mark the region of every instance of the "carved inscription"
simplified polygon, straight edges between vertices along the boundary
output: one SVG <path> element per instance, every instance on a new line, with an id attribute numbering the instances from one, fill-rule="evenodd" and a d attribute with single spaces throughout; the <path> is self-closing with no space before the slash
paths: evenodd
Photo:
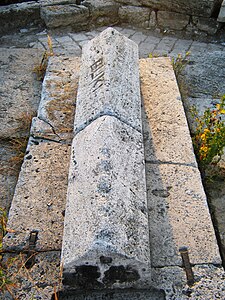
<path id="1" fill-rule="evenodd" d="M 91 88 L 93 92 L 94 92 L 101 87 L 104 83 L 104 75 L 105 67 L 103 62 L 103 58 L 101 58 L 99 59 L 91 65 L 91 80 L 92 78 L 91 84 Z"/>

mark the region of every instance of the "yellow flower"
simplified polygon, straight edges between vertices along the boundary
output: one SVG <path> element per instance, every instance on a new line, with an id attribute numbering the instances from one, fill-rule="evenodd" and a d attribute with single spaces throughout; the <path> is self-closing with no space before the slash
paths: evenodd
<path id="1" fill-rule="evenodd" d="M 206 134 L 204 132 L 201 136 L 201 140 L 204 141 L 206 141 Z"/>
<path id="2" fill-rule="evenodd" d="M 204 153 L 201 154 L 206 154 L 207 153 L 209 148 L 207 146 L 203 145 L 200 147 L 200 151 Z"/>

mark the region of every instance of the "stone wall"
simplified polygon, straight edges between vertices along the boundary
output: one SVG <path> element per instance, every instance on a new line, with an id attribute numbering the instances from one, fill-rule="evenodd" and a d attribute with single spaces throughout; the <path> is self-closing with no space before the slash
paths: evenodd
<path id="1" fill-rule="evenodd" d="M 136 6 L 150 7 L 151 9 L 163 11 L 168 11 L 175 12 L 183 14 L 196 16 L 211 17 L 218 6 L 220 6 L 222 2 L 222 0 L 197 0 L 199 1 L 193 0 L 159 0 L 161 1 L 155 0 L 114 0 L 117 2 L 121 4 Z"/>
<path id="2" fill-rule="evenodd" d="M 122 23 L 134 25 L 146 29 L 157 29 L 161 31 L 184 31 L 190 34 L 200 32 L 206 33 L 212 35 L 216 33 L 220 27 L 220 23 L 216 20 L 223 0 L 203 0 L 199 1 L 193 0 L 185 1 L 187 0 L 162 0 L 158 1 L 154 0 L 91 0 L 82 1 L 78 6 L 78 2 L 73 0 L 40 0 L 32 2 L 0 7 L 0 32 L 5 32 L 20 28 L 30 23 L 44 23 L 47 28 L 70 27 L 76 31 L 86 30 L 94 26 L 105 26 Z M 25 12 L 29 13 L 30 18 L 24 18 Z M 11 18 L 14 22 L 8 22 Z"/>

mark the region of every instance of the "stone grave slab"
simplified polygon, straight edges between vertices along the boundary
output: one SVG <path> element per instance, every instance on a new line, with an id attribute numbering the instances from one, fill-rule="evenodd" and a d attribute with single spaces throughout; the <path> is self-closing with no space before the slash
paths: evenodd
<path id="1" fill-rule="evenodd" d="M 129 286 L 139 281 L 140 277 L 149 276 L 149 264 L 150 256 L 147 209 L 146 204 L 145 168 L 143 156 L 143 143 L 141 133 L 118 120 L 116 117 L 104 116 L 99 118 L 75 136 L 72 147 L 72 153 L 69 178 L 62 258 L 64 265 L 64 272 L 65 284 L 79 286 L 88 274 L 89 270 L 93 269 L 93 279 L 83 283 L 95 287 L 116 286 L 116 280 L 123 286 Z"/>
<path id="2" fill-rule="evenodd" d="M 78 94 L 77 99 L 77 105 L 75 123 L 75 132 L 78 132 L 98 117 L 104 115 L 111 115 L 116 117 L 133 127 L 141 131 L 141 106 L 138 59 L 138 46 L 133 42 L 112 28 L 108 28 L 97 37 L 92 40 L 83 47 Z"/>
<path id="3" fill-rule="evenodd" d="M 138 64 L 138 46 L 124 37 L 112 28 L 108 28 L 96 38 L 89 42 L 83 50 L 75 123 L 75 135 L 72 146 L 67 199 L 62 252 L 62 261 L 64 265 L 64 282 L 65 286 L 81 288 L 98 288 L 133 287 L 142 288 L 149 285 L 150 277 L 150 257 L 145 172 L 143 139 L 141 131 L 141 105 Z"/>

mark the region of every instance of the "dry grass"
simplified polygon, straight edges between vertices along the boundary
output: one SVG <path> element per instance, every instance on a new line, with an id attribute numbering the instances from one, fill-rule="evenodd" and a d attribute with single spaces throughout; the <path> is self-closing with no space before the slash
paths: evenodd
<path id="1" fill-rule="evenodd" d="M 38 65 L 34 67 L 33 72 L 37 75 L 37 79 L 43 81 L 46 71 L 48 63 L 49 57 L 53 56 L 54 55 L 53 50 L 52 41 L 50 36 L 48 34 L 48 49 L 43 53 L 41 61 Z"/>
<path id="2" fill-rule="evenodd" d="M 32 120 L 32 119 L 35 114 L 32 112 L 23 112 L 17 119 L 18 125 L 15 131 L 15 133 L 14 137 L 8 139 L 12 149 L 15 153 L 10 159 L 10 164 L 12 168 L 20 167 L 23 160 L 27 145 L 27 144 L 29 137 L 29 133 Z"/>

